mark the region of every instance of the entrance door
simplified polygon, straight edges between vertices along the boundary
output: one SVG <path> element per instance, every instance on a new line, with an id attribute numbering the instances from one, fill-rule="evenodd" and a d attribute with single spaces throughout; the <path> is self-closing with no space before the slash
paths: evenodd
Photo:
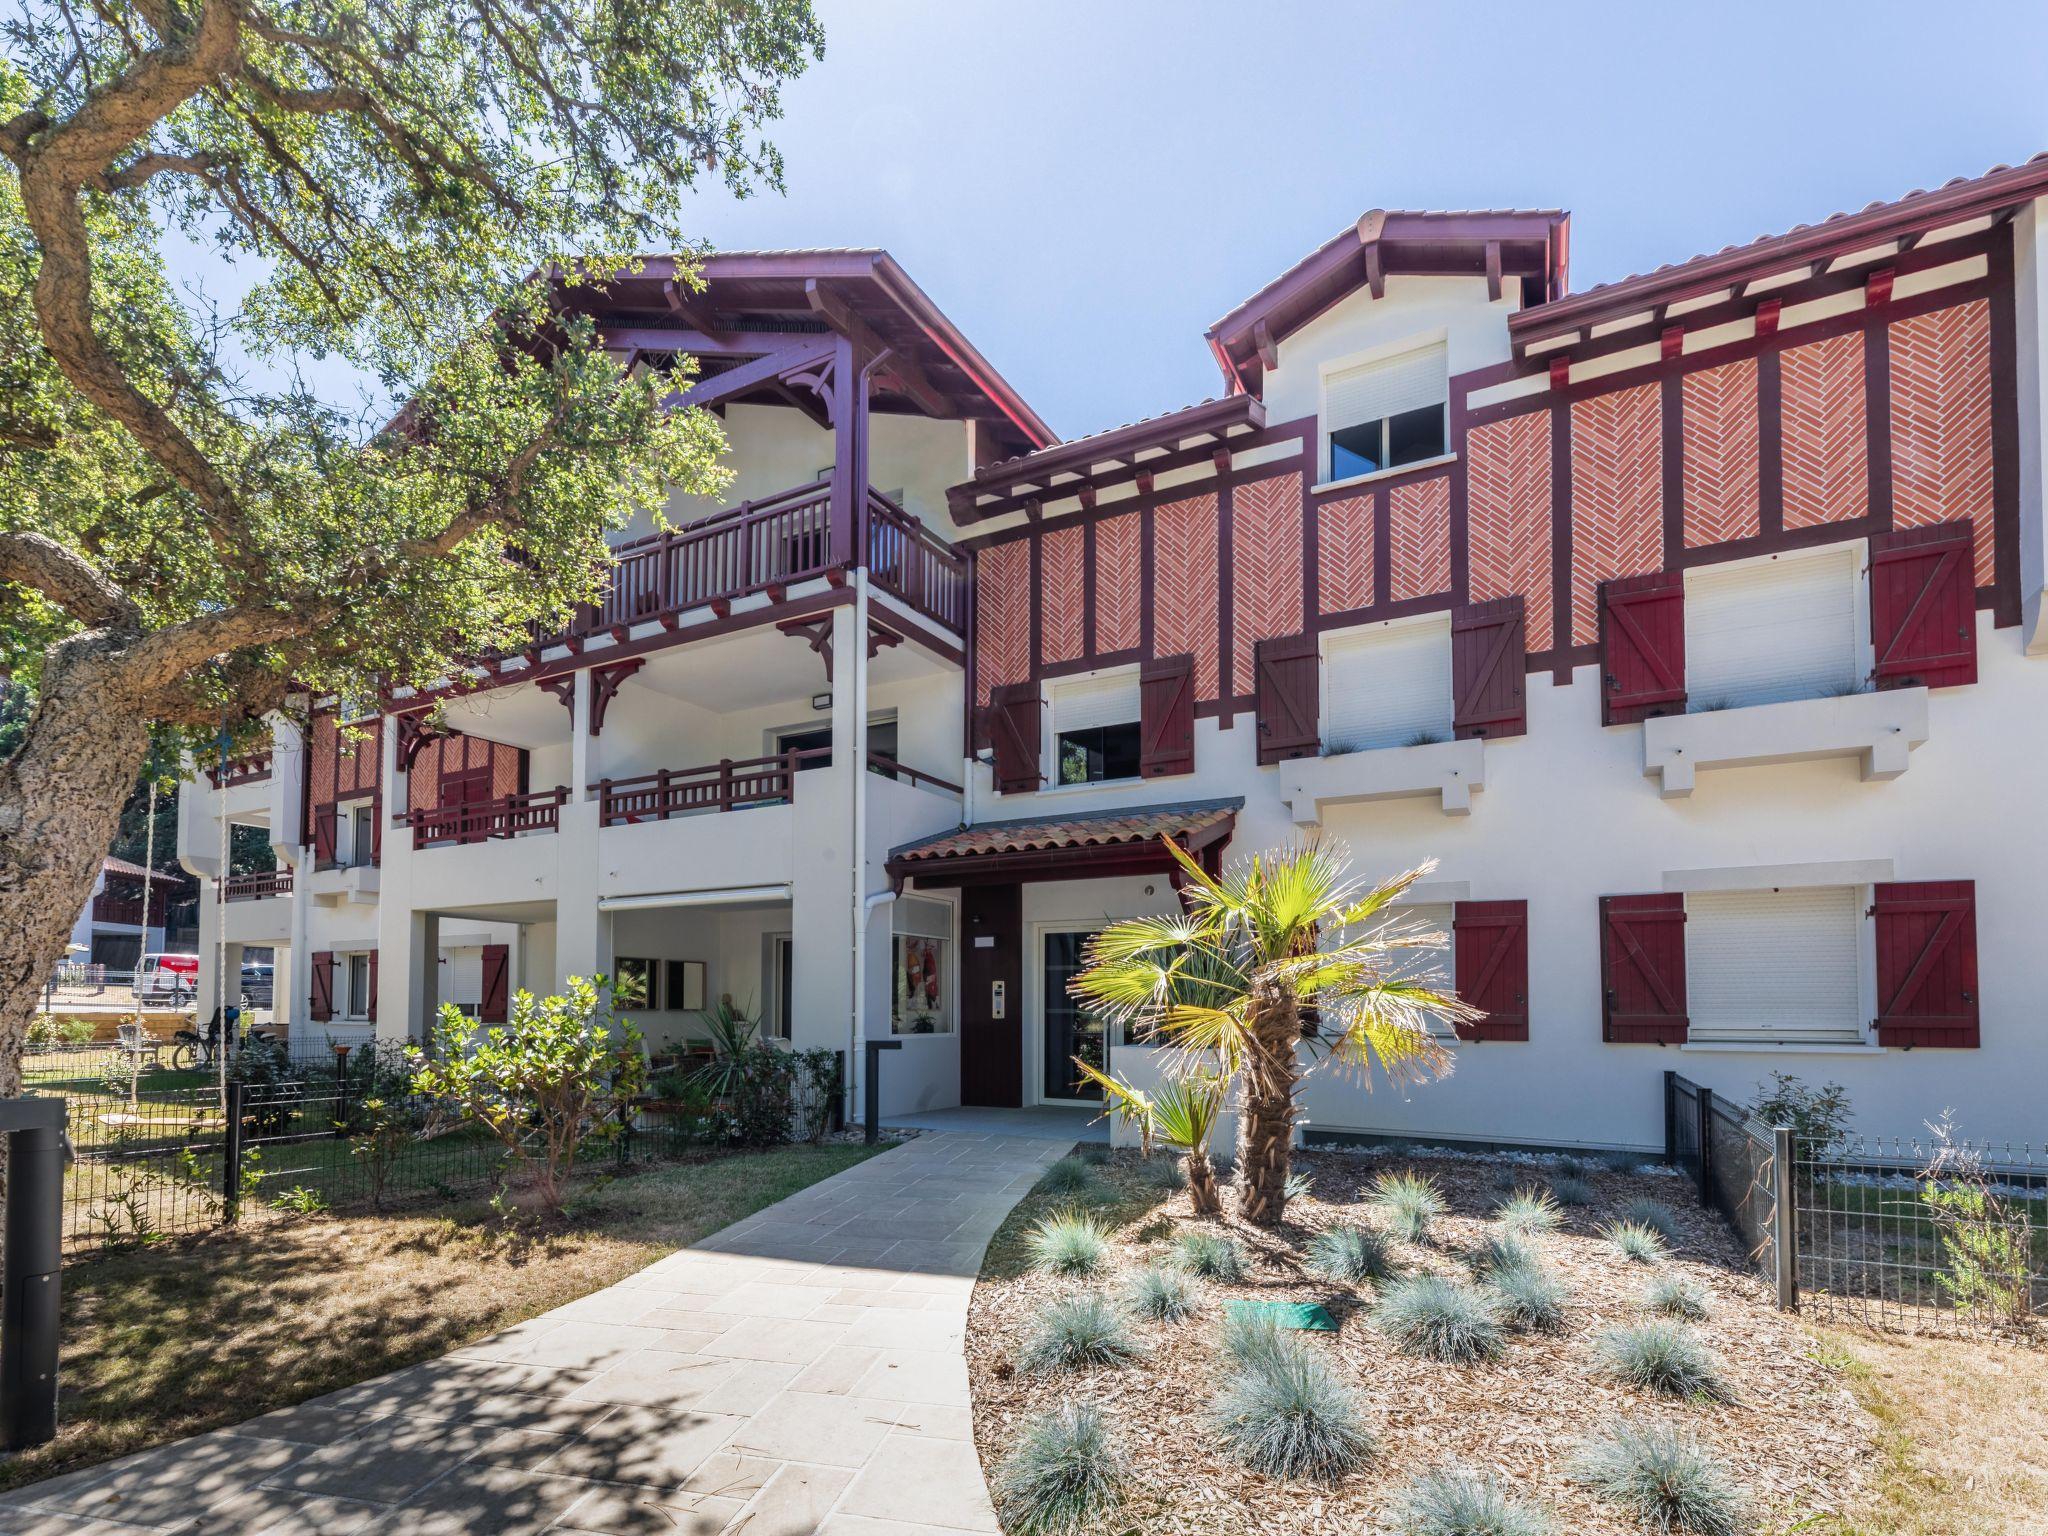
<path id="1" fill-rule="evenodd" d="M 964 887 L 960 908 L 961 956 L 961 1103 L 966 1106 L 1019 1107 L 1023 1104 L 1022 955 L 1022 888 L 1018 884 Z"/>
<path id="2" fill-rule="evenodd" d="M 1078 1002 L 1068 991 L 1068 983 L 1085 968 L 1084 953 L 1090 934 L 1084 931 L 1053 931 L 1044 934 L 1041 1000 L 1043 1048 L 1043 1099 L 1100 1101 L 1101 1090 L 1080 1076 L 1075 1066 L 1076 1058 L 1099 1070 L 1107 1071 L 1107 1030 L 1105 1021 Z"/>
<path id="3" fill-rule="evenodd" d="M 492 770 L 487 766 L 444 773 L 439 784 L 439 804 L 444 809 L 480 805 L 492 799 Z M 464 828 L 457 839 L 462 842 L 481 842 L 488 836 L 489 826 L 483 817 L 465 818 Z"/>

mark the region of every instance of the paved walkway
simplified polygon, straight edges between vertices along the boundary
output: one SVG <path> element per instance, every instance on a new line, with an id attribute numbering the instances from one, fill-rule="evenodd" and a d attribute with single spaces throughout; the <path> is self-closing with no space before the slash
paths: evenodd
<path id="1" fill-rule="evenodd" d="M 1107 1144 L 1110 1140 L 1110 1126 L 1097 1109 L 1071 1106 L 1036 1106 L 1025 1108 L 950 1108 L 929 1110 L 884 1120 L 884 1126 L 952 1134 L 1058 1140 L 1064 1144 L 1091 1142 Z"/>
<path id="2" fill-rule="evenodd" d="M 819 1183 L 617 1284 L 443 1358 L 235 1426 L 0 1497 L 0 1536 L 120 1536 L 141 1531 L 276 1536 L 344 1536 L 348 1533 L 685 1533 L 689 1536 L 917 1536 L 997 1530 L 972 1438 L 963 1338 L 970 1293 L 985 1245 L 1012 1206 L 1067 1146 L 1039 1138 L 928 1134 Z"/>

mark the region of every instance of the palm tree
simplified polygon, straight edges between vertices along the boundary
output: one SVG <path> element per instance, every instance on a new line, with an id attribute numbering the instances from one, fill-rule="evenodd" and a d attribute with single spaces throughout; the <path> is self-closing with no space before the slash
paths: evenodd
<path id="1" fill-rule="evenodd" d="M 1185 872 L 1184 913 L 1115 922 L 1091 938 L 1086 969 L 1069 984 L 1071 993 L 1128 1030 L 1151 1033 L 1178 1052 L 1168 1074 L 1183 1081 L 1207 1075 L 1232 1091 L 1239 1111 L 1240 1214 L 1253 1223 L 1275 1226 L 1284 1215 L 1297 1096 L 1304 1077 L 1324 1065 L 1357 1071 L 1369 1088 L 1374 1067 L 1398 1082 L 1417 1082 L 1448 1073 L 1452 1056 L 1429 1031 L 1432 1018 L 1456 1023 L 1482 1016 L 1452 995 L 1440 978 L 1401 964 L 1401 951 L 1443 948 L 1446 936 L 1385 912 L 1399 895 L 1435 866 L 1432 861 L 1372 887 L 1348 877 L 1342 851 L 1312 842 L 1256 854 L 1212 878 L 1169 839 L 1165 844 Z M 1093 1074 L 1115 1112 L 1157 1129 L 1160 1098 L 1102 1074 Z M 1315 1009 L 1317 1026 L 1304 1033 L 1302 1009 Z"/>
<path id="2" fill-rule="evenodd" d="M 1172 1076 L 1150 1093 L 1111 1078 L 1092 1065 L 1076 1061 L 1083 1075 L 1103 1089 L 1106 1101 L 1119 1118 L 1140 1128 L 1147 1156 L 1154 1140 L 1164 1141 L 1181 1154 L 1193 1207 L 1198 1216 L 1220 1216 L 1221 1204 L 1208 1145 L 1224 1106 L 1226 1083 L 1213 1073 L 1198 1071 Z"/>

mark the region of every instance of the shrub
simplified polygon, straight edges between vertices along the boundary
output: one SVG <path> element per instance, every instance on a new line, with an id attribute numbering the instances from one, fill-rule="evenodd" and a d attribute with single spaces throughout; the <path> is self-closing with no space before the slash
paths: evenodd
<path id="1" fill-rule="evenodd" d="M 1306 1263 L 1312 1272 L 1333 1280 L 1350 1283 L 1384 1279 L 1392 1273 L 1393 1262 L 1389 1244 L 1384 1235 L 1373 1229 L 1354 1226 L 1343 1226 L 1320 1232 L 1309 1244 Z"/>
<path id="2" fill-rule="evenodd" d="M 1226 1447 L 1245 1465 L 1267 1475 L 1286 1478 L 1331 1479 L 1353 1469 L 1373 1451 L 1373 1440 L 1356 1397 L 1298 1343 L 1286 1340 L 1281 1351 L 1241 1367 L 1213 1406 L 1213 1421 Z"/>
<path id="3" fill-rule="evenodd" d="M 1115 1310 L 1101 1296 L 1087 1295 L 1050 1301 L 1040 1308 L 1017 1358 L 1021 1370 L 1041 1372 L 1097 1366 L 1120 1366 L 1142 1351 Z"/>
<path id="4" fill-rule="evenodd" d="M 1489 1234 L 1475 1249 L 1466 1254 L 1467 1262 L 1476 1274 L 1489 1276 L 1512 1271 L 1540 1267 L 1540 1259 L 1534 1248 L 1521 1237 L 1511 1233 Z"/>
<path id="5" fill-rule="evenodd" d="M 1653 1311 L 1687 1321 L 1701 1321 L 1709 1314 L 1709 1298 L 1704 1288 L 1684 1276 L 1666 1275 L 1651 1282 L 1643 1294 L 1643 1305 Z"/>
<path id="6" fill-rule="evenodd" d="M 1676 1243 L 1680 1237 L 1680 1227 L 1677 1215 L 1668 1205 L 1654 1199 L 1638 1198 L 1630 1201 L 1624 1210 L 1623 1218 L 1627 1223 L 1647 1228 L 1669 1243 Z"/>
<path id="7" fill-rule="evenodd" d="M 1110 1440 L 1102 1413 L 1093 1406 L 1068 1404 L 1029 1420 L 995 1474 L 992 1491 L 1006 1529 L 1021 1536 L 1065 1536 L 1090 1524 L 1119 1502 L 1126 1474 Z"/>
<path id="8" fill-rule="evenodd" d="M 1662 1531 L 1691 1533 L 1695 1536 L 1738 1536 L 1743 1520 L 1742 1499 L 1719 1461 L 1684 1431 L 1645 1421 L 1624 1419 L 1579 1449 L 1572 1463 L 1573 1478 L 1598 1496 L 1623 1508 L 1639 1520 Z"/>
<path id="9" fill-rule="evenodd" d="M 98 1028 L 92 1019 L 37 1013 L 27 1027 L 25 1045 L 30 1049 L 44 1049 L 58 1045 L 80 1045 L 92 1041 Z"/>
<path id="10" fill-rule="evenodd" d="M 1374 1323 L 1405 1353 L 1448 1362 L 1468 1363 L 1497 1357 L 1505 1343 L 1498 1316 L 1490 1299 L 1474 1289 L 1433 1276 L 1418 1276 L 1387 1288 L 1373 1313 Z"/>
<path id="11" fill-rule="evenodd" d="M 1621 1381 L 1677 1397 L 1721 1397 L 1726 1393 L 1712 1356 L 1685 1327 L 1670 1322 L 1653 1322 L 1613 1328 L 1601 1335 L 1595 1347 L 1605 1371 Z"/>
<path id="12" fill-rule="evenodd" d="M 1603 1235 L 1619 1254 L 1630 1261 L 1647 1264 L 1656 1263 L 1666 1255 L 1665 1244 L 1657 1232 L 1648 1227 L 1628 1221 L 1611 1223 L 1603 1231 Z"/>
<path id="13" fill-rule="evenodd" d="M 1235 1240 L 1220 1234 L 1203 1231 L 1186 1231 L 1174 1240 L 1175 1262 L 1187 1273 L 1227 1283 L 1233 1283 L 1243 1278 L 1245 1270 L 1244 1252 Z"/>
<path id="14" fill-rule="evenodd" d="M 1504 1269 L 1493 1274 L 1488 1283 L 1488 1293 L 1500 1317 L 1511 1326 L 1524 1329 L 1549 1331 L 1562 1325 L 1565 1311 L 1565 1293 L 1562 1283 L 1548 1270 L 1536 1264 L 1527 1267 Z"/>
<path id="15" fill-rule="evenodd" d="M 1442 1215 L 1445 1207 L 1440 1190 L 1432 1179 L 1407 1171 L 1382 1173 L 1374 1181 L 1370 1198 L 1387 1216 L 1396 1233 L 1411 1242 L 1424 1242 L 1435 1219 Z"/>
<path id="16" fill-rule="evenodd" d="M 1998 1321 L 2022 1327 L 2031 1321 L 2036 1272 L 2032 1248 L 2032 1220 L 2026 1203 L 2008 1199 L 1987 1169 L 1981 1153 L 1956 1138 L 1948 1115 L 1932 1126 L 1937 1151 L 1921 1172 L 1920 1197 L 1938 1234 L 1944 1262 L 1933 1278 L 1960 1311 L 1989 1313 Z"/>
<path id="17" fill-rule="evenodd" d="M 1514 1496 L 1500 1477 L 1488 1471 L 1455 1465 L 1421 1475 L 1410 1482 L 1397 1501 L 1391 1536 L 1550 1536 L 1555 1524 L 1541 1507 Z"/>
<path id="18" fill-rule="evenodd" d="M 1535 1188 L 1521 1187 L 1509 1194 L 1496 1211 L 1496 1217 L 1507 1231 L 1523 1234 L 1552 1231 L 1562 1224 L 1563 1214 L 1549 1193 Z"/>
<path id="19" fill-rule="evenodd" d="M 1178 1322 L 1194 1314 L 1198 1309 L 1198 1299 L 1195 1290 L 1184 1276 L 1174 1271 L 1148 1266 L 1136 1274 L 1128 1284 L 1125 1295 L 1126 1306 L 1137 1316 L 1158 1322 Z"/>
<path id="20" fill-rule="evenodd" d="M 1748 1108 L 1751 1116 L 1768 1126 L 1789 1126 L 1817 1155 L 1829 1151 L 1845 1139 L 1853 1112 L 1847 1091 L 1840 1083 L 1828 1083 L 1813 1089 L 1795 1075 L 1775 1071 L 1768 1082 L 1758 1084 L 1755 1097 Z"/>
<path id="21" fill-rule="evenodd" d="M 1092 1217 L 1076 1211 L 1061 1211 L 1044 1217 L 1027 1230 L 1025 1246 L 1034 1268 L 1053 1273 L 1080 1276 L 1092 1275 L 1102 1268 L 1107 1258 L 1107 1233 Z"/>
<path id="22" fill-rule="evenodd" d="M 1564 1176 L 1551 1181 L 1551 1195 L 1560 1206 L 1583 1207 L 1592 1205 L 1596 1198 L 1596 1193 L 1592 1186 L 1582 1178 L 1574 1176 Z"/>
<path id="23" fill-rule="evenodd" d="M 1062 1158 L 1050 1166 L 1038 1182 L 1037 1189 L 1046 1193 L 1068 1195 L 1080 1195 L 1092 1190 L 1096 1182 L 1093 1170 L 1079 1157 L 1070 1155 Z"/>
<path id="24" fill-rule="evenodd" d="M 1239 1366 L 1250 1367 L 1300 1347 L 1270 1314 L 1247 1307 L 1227 1308 L 1218 1331 L 1219 1341 L 1225 1353 Z"/>

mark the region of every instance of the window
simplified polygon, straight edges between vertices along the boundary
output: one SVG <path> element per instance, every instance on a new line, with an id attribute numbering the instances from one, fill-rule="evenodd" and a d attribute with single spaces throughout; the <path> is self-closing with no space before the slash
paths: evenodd
<path id="1" fill-rule="evenodd" d="M 905 896 L 892 905 L 893 928 L 891 988 L 891 1025 L 895 1035 L 950 1034 L 953 1030 L 952 1007 L 953 988 L 951 948 L 954 910 L 948 903 Z"/>
<path id="2" fill-rule="evenodd" d="M 1385 965 L 1390 977 L 1425 985 L 1443 993 L 1452 990 L 1454 974 L 1454 907 L 1453 903 L 1401 903 L 1387 909 L 1387 916 L 1398 928 L 1410 932 L 1436 932 L 1442 936 L 1441 946 L 1396 949 L 1390 952 Z M 1430 1021 L 1430 1033 L 1448 1037 L 1455 1032 L 1447 1021 L 1433 1016 Z"/>
<path id="3" fill-rule="evenodd" d="M 706 963 L 701 961 L 671 959 L 664 962 L 664 1005 L 668 1011 L 700 1012 L 705 1006 L 706 980 L 707 970 Z"/>
<path id="4" fill-rule="evenodd" d="M 1381 471 L 1445 455 L 1448 447 L 1447 424 L 1448 379 L 1446 346 L 1439 343 L 1393 357 L 1333 372 L 1324 379 L 1324 426 L 1328 435 L 1327 478 L 1337 480 Z"/>
<path id="5" fill-rule="evenodd" d="M 1866 674 L 1860 546 L 1846 545 L 1767 559 L 1695 568 L 1684 577 L 1687 708 L 1696 712 L 1857 692 Z"/>
<path id="6" fill-rule="evenodd" d="M 1323 649 L 1321 717 L 1325 750 L 1333 754 L 1448 741 L 1454 736 L 1451 625 L 1447 615 L 1431 615 L 1416 619 L 1390 621 L 1325 637 Z"/>
<path id="7" fill-rule="evenodd" d="M 354 806 L 350 816 L 352 839 L 350 862 L 352 866 L 366 866 L 372 863 L 375 849 L 375 827 L 376 805 L 372 802 Z"/>
<path id="8" fill-rule="evenodd" d="M 772 1038 L 790 1040 L 793 1009 L 793 937 L 787 934 L 775 934 L 769 938 L 772 987 L 771 1005 L 767 1013 L 768 1030 Z"/>
<path id="9" fill-rule="evenodd" d="M 654 1010 L 660 1006 L 658 991 L 658 966 L 656 961 L 644 958 L 618 957 L 615 962 L 613 993 L 615 1003 L 621 1007 Z"/>
<path id="10" fill-rule="evenodd" d="M 347 1017 L 359 1019 L 368 1018 L 370 1001 L 370 955 L 365 952 L 354 952 L 347 955 Z"/>
<path id="11" fill-rule="evenodd" d="M 792 752 L 815 753 L 796 764 L 798 771 L 829 767 L 831 763 L 832 732 L 830 724 L 780 732 L 774 736 L 773 754 L 778 756 Z M 897 721 L 893 715 L 882 719 L 870 719 L 868 726 L 868 751 L 894 759 L 898 744 Z"/>
<path id="12" fill-rule="evenodd" d="M 1863 891 L 1854 885 L 1690 893 L 1685 898 L 1686 984 L 1690 1039 L 1762 1042 L 1805 1041 L 1860 1043 L 1864 1008 L 1860 993 Z"/>
<path id="13" fill-rule="evenodd" d="M 1078 679 L 1053 685 L 1051 714 L 1057 782 L 1063 785 L 1106 782 L 1140 777 L 1141 711 L 1139 679 L 1136 670 L 1127 670 L 1105 677 Z"/>

